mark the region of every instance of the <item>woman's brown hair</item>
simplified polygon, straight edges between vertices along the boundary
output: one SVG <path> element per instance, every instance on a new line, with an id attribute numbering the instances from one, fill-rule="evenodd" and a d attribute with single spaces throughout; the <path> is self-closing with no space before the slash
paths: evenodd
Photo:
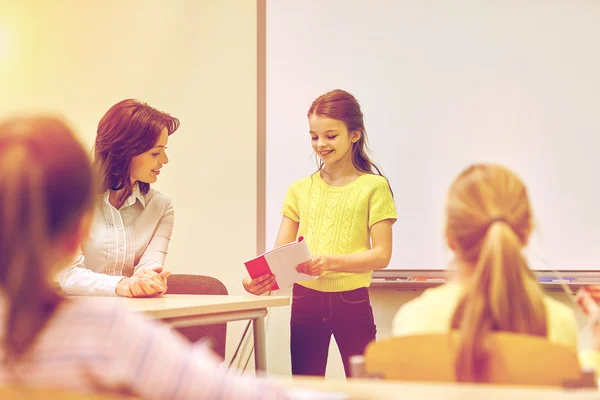
<path id="1" fill-rule="evenodd" d="M 131 162 L 134 157 L 150 150 L 155 146 L 163 129 L 167 129 L 169 135 L 173 134 L 178 128 L 180 124 L 179 120 L 166 113 L 157 110 L 144 103 L 134 99 L 126 99 L 112 106 L 106 113 L 99 122 L 95 144 L 95 154 L 94 165 L 100 177 L 102 193 L 111 190 L 115 191 L 124 190 L 122 197 L 127 198 L 132 193 L 132 186 L 130 175 Z M 144 182 L 137 182 L 142 194 L 148 193 L 150 185 Z"/>
<path id="2" fill-rule="evenodd" d="M 0 124 L 0 284 L 7 307 L 3 346 L 9 360 L 17 358 L 26 351 L 62 300 L 52 280 L 52 273 L 58 270 L 70 255 L 60 254 L 62 247 L 57 246 L 58 240 L 79 229 L 82 219 L 92 207 L 95 190 L 91 164 L 87 154 L 64 122 L 54 117 L 23 117 L 8 120 Z"/>
<path id="3" fill-rule="evenodd" d="M 511 171 L 499 165 L 489 164 L 478 164 L 470 167 L 460 174 L 449 190 L 446 209 L 447 223 L 447 235 L 461 261 L 473 269 L 464 293 L 452 318 L 452 327 L 460 332 L 459 347 L 455 367 L 457 380 L 471 382 L 486 381 L 488 359 L 486 339 L 492 331 L 501 331 L 543 336 L 547 335 L 546 314 L 543 291 L 527 264 L 522 252 L 531 232 L 532 218 L 527 191 L 522 181 Z"/>

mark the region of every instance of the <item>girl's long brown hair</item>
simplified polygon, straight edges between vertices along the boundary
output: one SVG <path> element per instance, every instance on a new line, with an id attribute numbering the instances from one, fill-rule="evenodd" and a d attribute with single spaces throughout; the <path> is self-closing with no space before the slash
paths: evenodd
<path id="1" fill-rule="evenodd" d="M 2 345 L 9 361 L 22 355 L 30 346 L 62 300 L 52 280 L 51 274 L 66 261 L 57 248 L 57 238 L 63 237 L 78 228 L 83 217 L 91 208 L 94 194 L 94 181 L 90 161 L 82 146 L 76 141 L 68 126 L 58 119 L 51 117 L 10 119 L 0 124 L 0 286 L 7 308 L 6 323 Z"/>
<path id="2" fill-rule="evenodd" d="M 471 166 L 456 178 L 449 191 L 446 209 L 447 221 L 447 234 L 461 260 L 473 267 L 472 275 L 452 319 L 452 328 L 460 330 L 460 339 L 455 368 L 457 380 L 469 382 L 486 381 L 487 358 L 486 339 L 492 331 L 501 331 L 544 336 L 548 335 L 543 291 L 527 264 L 521 250 L 527 242 L 531 231 L 532 217 L 527 192 L 523 183 L 513 172 L 499 165 L 481 164 Z"/>
<path id="3" fill-rule="evenodd" d="M 371 160 L 368 154 L 367 135 L 365 127 L 363 114 L 359 103 L 353 95 L 341 89 L 336 89 L 320 96 L 313 102 L 308 111 L 307 116 L 315 115 L 335 119 L 344 122 L 349 133 L 358 130 L 361 134 L 359 140 L 352 145 L 352 161 L 355 168 L 362 173 L 375 174 L 385 177 L 378 166 Z M 319 164 L 319 171 L 323 166 L 322 160 L 318 160 Z"/>

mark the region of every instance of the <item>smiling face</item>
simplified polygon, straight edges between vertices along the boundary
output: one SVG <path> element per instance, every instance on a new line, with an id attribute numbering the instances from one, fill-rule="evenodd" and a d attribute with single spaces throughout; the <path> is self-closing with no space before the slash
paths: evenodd
<path id="1" fill-rule="evenodd" d="M 166 151 L 168 140 L 168 131 L 165 127 L 161 132 L 159 139 L 153 148 L 148 151 L 138 155 L 132 158 L 130 173 L 132 184 L 138 181 L 146 183 L 152 183 L 156 182 L 161 168 L 169 162 Z"/>
<path id="2" fill-rule="evenodd" d="M 349 132 L 344 122 L 339 120 L 320 116 L 313 114 L 309 118 L 310 133 L 312 146 L 315 152 L 325 165 L 330 166 L 343 160 L 351 159 L 352 155 L 352 145 L 360 139 L 360 132 Z"/>

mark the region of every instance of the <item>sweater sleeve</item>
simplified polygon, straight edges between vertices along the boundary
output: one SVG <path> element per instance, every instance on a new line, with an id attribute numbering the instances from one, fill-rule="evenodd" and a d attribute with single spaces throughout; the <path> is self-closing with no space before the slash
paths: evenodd
<path id="1" fill-rule="evenodd" d="M 385 178 L 380 178 L 371 194 L 369 201 L 369 218 L 368 223 L 369 229 L 378 222 L 389 219 L 393 224 L 397 218 L 397 214 L 396 209 L 390 188 L 388 182 Z"/>

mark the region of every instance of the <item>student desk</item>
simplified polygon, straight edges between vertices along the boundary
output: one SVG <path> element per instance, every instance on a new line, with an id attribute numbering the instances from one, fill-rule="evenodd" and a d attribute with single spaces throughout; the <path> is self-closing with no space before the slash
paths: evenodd
<path id="1" fill-rule="evenodd" d="M 184 327 L 224 323 L 241 320 L 252 320 L 253 324 L 255 355 L 255 367 L 257 371 L 266 371 L 266 348 L 264 318 L 267 314 L 267 307 L 285 306 L 290 304 L 290 298 L 282 296 L 246 296 L 224 295 L 167 295 L 150 298 L 126 298 L 122 297 L 118 299 L 124 306 L 132 311 L 141 312 L 153 318 L 158 319 L 174 327 Z"/>
<path id="2" fill-rule="evenodd" d="M 69 392 L 58 389 L 51 389 L 14 385 L 8 386 L 0 386 L 0 399 L 13 400 L 29 400 L 33 399 L 56 400 L 129 400 L 136 399 L 129 396 L 125 396 L 109 394 L 96 394 Z"/>
<path id="3" fill-rule="evenodd" d="M 307 377 L 298 377 L 293 379 L 275 379 L 280 383 L 292 389 L 292 399 L 296 398 L 300 399 L 363 400 L 397 399 L 408 400 L 438 399 L 451 400 L 506 400 L 585 400 L 600 399 L 600 391 L 591 389 L 582 389 L 574 390 L 534 387 L 457 384 L 420 383 L 361 379 L 338 380 Z M 312 396 L 308 396 L 310 391 L 317 392 Z"/>

